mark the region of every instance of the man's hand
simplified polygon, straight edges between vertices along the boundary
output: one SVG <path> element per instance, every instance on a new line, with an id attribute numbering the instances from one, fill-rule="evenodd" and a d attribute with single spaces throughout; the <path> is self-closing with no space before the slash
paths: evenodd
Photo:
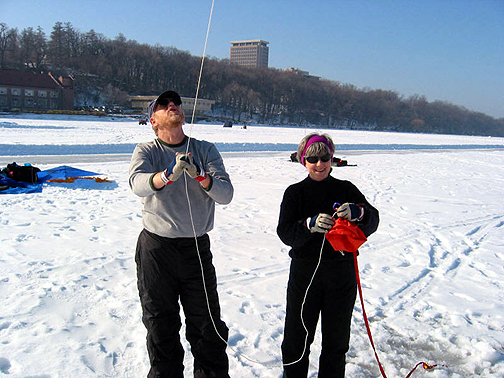
<path id="1" fill-rule="evenodd" d="M 185 154 L 177 154 L 175 158 L 167 169 L 161 172 L 161 179 L 165 185 L 169 185 L 178 179 L 182 175 L 188 164 L 184 159 Z"/>
<path id="2" fill-rule="evenodd" d="M 363 207 L 353 203 L 345 203 L 339 207 L 336 211 L 337 216 L 340 218 L 345 219 L 351 222 L 361 221 L 364 215 L 364 209 Z"/>
<path id="3" fill-rule="evenodd" d="M 185 169 L 187 173 L 191 178 L 196 179 L 199 183 L 207 178 L 207 174 L 206 173 L 196 162 L 191 154 L 187 154 L 184 159 L 187 161 L 187 165 Z"/>
<path id="4" fill-rule="evenodd" d="M 309 221 L 308 227 L 312 233 L 316 232 L 323 233 L 327 233 L 333 226 L 335 222 L 335 220 L 328 214 L 321 213 L 311 218 Z"/>

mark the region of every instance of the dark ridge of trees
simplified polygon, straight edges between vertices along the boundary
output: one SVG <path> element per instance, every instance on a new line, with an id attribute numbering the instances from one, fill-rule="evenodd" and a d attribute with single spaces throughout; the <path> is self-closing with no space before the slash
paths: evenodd
<path id="1" fill-rule="evenodd" d="M 247 69 L 230 63 L 228 59 L 206 58 L 199 97 L 216 100 L 216 112 L 236 122 L 253 121 L 266 124 L 286 124 L 321 127 L 471 135 L 504 136 L 504 118 L 498 119 L 443 101 L 428 102 L 425 96 L 416 95 L 405 98 L 396 92 L 387 90 L 359 89 L 352 85 L 324 79 L 319 80 L 307 78 L 293 73 L 272 68 L 266 69 Z M 83 33 L 77 30 L 69 23 L 57 22 L 48 37 L 41 28 L 27 27 L 20 32 L 0 22 L 0 69 L 27 70 L 39 73 L 51 72 L 57 75 L 72 75 L 75 79 L 75 92 L 77 105 L 127 105 L 127 95 L 155 95 L 167 89 L 177 90 L 182 96 L 194 97 L 201 62 L 201 58 L 175 48 L 156 45 L 141 44 L 120 34 L 112 40 L 93 30 Z"/>

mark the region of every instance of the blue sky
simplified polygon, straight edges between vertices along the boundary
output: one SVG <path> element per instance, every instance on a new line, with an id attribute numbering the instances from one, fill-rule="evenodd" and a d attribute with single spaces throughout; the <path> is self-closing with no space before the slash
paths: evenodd
<path id="1" fill-rule="evenodd" d="M 269 42 L 270 52 L 269 65 L 278 69 L 293 67 L 300 68 L 318 76 L 363 88 L 392 90 L 406 97 L 414 94 L 425 95 L 428 101 L 442 100 L 496 117 L 504 117 L 504 0 L 317 0 L 311 1 L 285 0 L 215 0 L 215 4 L 206 55 L 220 59 L 229 58 L 230 41 L 246 39 L 262 39 Z M 93 29 L 111 40 L 121 33 L 128 39 L 152 45 L 172 46 L 195 55 L 202 55 L 212 0 L 159 1 L 95 0 L 0 0 L 0 21 L 20 31 L 27 27 L 41 27 L 48 37 L 56 21 L 69 22 L 82 33 Z"/>

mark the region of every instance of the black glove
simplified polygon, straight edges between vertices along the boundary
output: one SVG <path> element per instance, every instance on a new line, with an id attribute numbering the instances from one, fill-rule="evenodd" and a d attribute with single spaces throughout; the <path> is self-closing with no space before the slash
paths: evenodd
<path id="1" fill-rule="evenodd" d="M 312 233 L 316 232 L 323 233 L 327 233 L 333 226 L 335 222 L 335 221 L 330 215 L 322 213 L 319 214 L 309 219 L 308 227 Z"/>
<path id="2" fill-rule="evenodd" d="M 345 203 L 339 207 L 336 211 L 337 216 L 340 218 L 345 219 L 352 222 L 361 221 L 364 215 L 364 209 L 362 206 L 352 203 Z"/>
<path id="3" fill-rule="evenodd" d="M 183 174 L 184 170 L 188 165 L 188 164 L 184 159 L 185 154 L 177 154 L 168 168 L 164 170 L 161 174 L 161 178 L 165 185 L 168 185 L 175 181 Z"/>

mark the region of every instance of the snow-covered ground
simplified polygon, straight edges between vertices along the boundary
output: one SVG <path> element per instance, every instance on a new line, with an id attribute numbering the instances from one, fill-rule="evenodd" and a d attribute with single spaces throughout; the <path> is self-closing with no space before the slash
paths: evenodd
<path id="1" fill-rule="evenodd" d="M 417 370 L 413 377 L 504 377 L 504 138 L 408 134 L 329 130 L 339 149 L 336 155 L 357 166 L 335 168 L 332 175 L 354 182 L 380 212 L 381 220 L 378 230 L 361 249 L 359 263 L 366 307 L 377 350 L 388 377 L 404 377 L 419 360 L 444 365 L 431 371 Z M 143 377 L 148 373 L 148 360 L 136 283 L 134 250 L 141 223 L 141 200 L 131 193 L 127 183 L 130 152 L 135 144 L 155 137 L 149 126 L 139 126 L 136 120 L 69 116 L 0 116 L 0 168 L 11 162 L 30 163 L 42 169 L 65 165 L 101 173 L 117 184 L 94 189 L 51 185 L 36 194 L 0 194 L 0 376 L 40 378 L 73 377 Z M 216 207 L 216 227 L 210 234 L 218 280 L 223 317 L 230 329 L 229 352 L 232 378 L 274 378 L 282 376 L 280 353 L 285 312 L 285 291 L 289 267 L 288 247 L 282 244 L 275 232 L 281 198 L 286 187 L 306 177 L 305 168 L 288 160 L 300 139 L 312 129 L 249 126 L 224 128 L 220 125 L 186 125 L 186 134 L 218 144 L 235 188 L 234 200 L 228 205 Z M 361 304 L 356 301 L 346 376 L 368 378 L 381 376 L 363 322 Z M 312 347 L 310 377 L 316 377 L 320 342 L 319 332 Z M 192 359 L 189 351 L 186 355 L 186 377 L 192 377 Z M 190 349 L 181 330 L 184 347 Z"/>

